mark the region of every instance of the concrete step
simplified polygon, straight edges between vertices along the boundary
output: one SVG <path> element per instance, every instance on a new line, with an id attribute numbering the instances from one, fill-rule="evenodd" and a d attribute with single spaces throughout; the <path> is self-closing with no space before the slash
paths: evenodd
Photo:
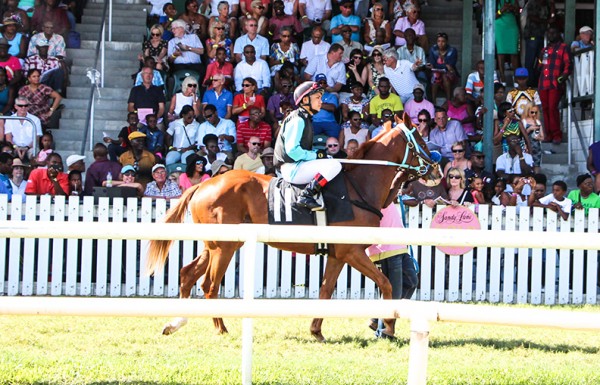
<path id="1" fill-rule="evenodd" d="M 126 121 L 127 117 L 126 107 L 127 109 L 127 103 L 119 105 L 118 109 L 101 109 L 95 111 L 95 120 L 116 120 L 121 119 L 122 121 Z M 86 119 L 88 115 L 87 106 L 80 109 L 72 109 L 66 108 L 62 113 L 62 119 Z"/>
<path id="2" fill-rule="evenodd" d="M 122 110 L 126 109 L 127 105 L 127 95 L 121 100 L 114 100 L 96 99 L 94 108 L 98 114 L 103 114 L 106 112 L 102 110 Z M 86 110 L 88 107 L 88 99 L 63 99 L 62 104 L 64 104 L 66 109 L 71 110 Z"/>
<path id="3" fill-rule="evenodd" d="M 122 61 L 121 65 L 116 64 L 112 61 L 107 62 L 109 63 L 105 63 L 105 72 L 111 74 L 117 72 L 125 74 L 131 74 L 139 72 L 140 69 L 137 63 L 132 65 L 130 61 Z M 71 67 L 71 75 L 86 75 L 88 70 L 92 65 L 92 64 L 86 66 L 79 66 L 79 65 Z"/>
<path id="4" fill-rule="evenodd" d="M 136 34 L 140 33 L 144 34 L 146 31 L 145 23 L 144 25 L 133 25 L 128 23 L 126 24 L 112 24 L 112 34 L 123 34 L 127 33 Z M 101 24 L 81 24 L 76 26 L 79 33 L 91 32 L 98 33 L 101 29 Z M 142 16 L 144 14 L 139 14 Z"/>
<path id="5" fill-rule="evenodd" d="M 119 15 L 123 12 L 138 11 L 140 12 L 145 11 L 151 11 L 151 5 L 147 4 L 118 4 L 113 2 L 113 15 Z M 103 4 L 89 2 L 83 12 L 84 15 L 93 16 L 102 16 L 104 7 L 103 8 Z M 107 10 L 107 18 L 108 16 L 109 8 Z"/>
<path id="6" fill-rule="evenodd" d="M 117 69 L 126 68 L 132 66 L 134 66 L 130 68 L 136 68 L 139 72 L 139 61 L 131 59 L 113 59 L 105 60 L 105 71 L 114 71 Z M 85 69 L 94 67 L 96 63 L 94 57 L 90 57 L 88 58 L 82 58 L 77 60 L 72 67 L 72 72 L 74 68 L 83 68 Z M 100 59 L 98 62 L 98 69 L 100 69 Z"/>
<path id="7" fill-rule="evenodd" d="M 137 61 L 137 54 L 140 52 L 131 50 L 127 51 L 120 51 L 105 50 L 105 59 L 107 62 L 113 60 L 128 60 Z M 75 49 L 67 51 L 68 57 L 72 58 L 75 65 L 79 64 L 79 59 L 94 59 L 96 53 L 95 49 L 85 49 Z M 141 51 L 141 42 L 139 46 L 139 51 Z"/>
<path id="8" fill-rule="evenodd" d="M 112 23 L 113 27 L 121 25 L 129 25 L 142 26 L 146 29 L 146 17 L 147 13 L 142 10 L 120 10 L 116 12 L 113 12 Z M 84 14 L 82 17 L 82 25 L 100 25 L 102 22 L 102 15 L 90 15 Z M 108 23 L 107 26 L 108 29 Z"/>
<path id="9" fill-rule="evenodd" d="M 127 74 L 123 74 L 112 71 L 106 73 L 105 77 L 104 82 L 105 87 L 116 87 L 129 88 L 133 86 L 133 81 L 131 77 L 131 73 Z M 77 85 L 81 85 L 90 84 L 90 80 L 86 75 L 80 74 L 75 74 L 70 76 L 71 84 Z"/>
<path id="10" fill-rule="evenodd" d="M 100 94 L 102 99 L 107 100 L 122 100 L 123 98 L 128 99 L 130 89 L 125 90 L 124 88 L 109 87 L 105 87 L 100 90 Z M 90 93 L 90 89 L 89 85 L 85 86 L 71 86 L 67 88 L 67 94 L 69 98 L 78 99 L 85 99 L 89 98 Z"/>
<path id="11" fill-rule="evenodd" d="M 138 6 L 145 5 L 147 6 L 147 1 L 143 0 L 112 0 L 113 6 L 113 8 L 117 6 L 140 5 Z M 103 7 L 105 2 L 107 1 L 103 0 L 89 0 L 87 3 L 86 8 L 99 7 Z"/>
<path id="12" fill-rule="evenodd" d="M 141 51 L 141 45 L 144 38 L 145 32 L 133 33 L 115 33 L 113 30 L 112 39 L 113 42 L 138 42 Z M 81 38 L 88 40 L 98 40 L 98 32 L 81 32 Z"/>
<path id="13" fill-rule="evenodd" d="M 111 41 L 113 42 L 105 41 L 105 50 L 118 51 L 124 51 L 141 50 L 141 45 L 137 41 L 133 42 L 119 42 Z M 81 49 L 90 49 L 95 50 L 96 48 L 97 42 L 96 38 L 91 40 L 81 40 Z M 69 52 L 69 49 L 66 50 Z"/>
<path id="14" fill-rule="evenodd" d="M 70 139 L 79 138 L 80 141 L 82 137 L 82 131 L 86 124 L 86 119 L 75 119 L 67 118 L 65 119 L 61 119 L 61 128 L 52 133 L 61 131 L 60 136 L 66 139 Z M 104 120 L 97 116 L 94 122 L 95 129 L 100 133 L 104 131 L 108 132 L 113 131 L 119 132 L 118 131 L 127 124 L 126 119 L 126 112 L 125 114 L 125 118 Z"/>

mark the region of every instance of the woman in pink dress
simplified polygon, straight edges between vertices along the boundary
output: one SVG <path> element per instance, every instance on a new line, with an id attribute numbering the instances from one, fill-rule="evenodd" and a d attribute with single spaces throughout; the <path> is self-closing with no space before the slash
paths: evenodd
<path id="1" fill-rule="evenodd" d="M 466 91 L 464 87 L 456 87 L 453 92 L 453 97 L 448 101 L 444 102 L 442 107 L 446 109 L 448 117 L 459 121 L 468 136 L 475 135 L 475 130 L 474 123 L 476 119 L 473 108 L 467 101 L 466 96 Z"/>
<path id="2" fill-rule="evenodd" d="M 206 168 L 207 160 L 203 157 L 196 154 L 192 154 L 186 158 L 186 171 L 179 178 L 179 184 L 182 192 L 194 185 L 201 183 L 208 179 L 210 179 L 210 175 L 206 172 Z"/>

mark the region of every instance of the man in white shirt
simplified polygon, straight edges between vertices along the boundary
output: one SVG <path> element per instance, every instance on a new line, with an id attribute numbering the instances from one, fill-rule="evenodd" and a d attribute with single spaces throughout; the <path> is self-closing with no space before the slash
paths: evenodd
<path id="1" fill-rule="evenodd" d="M 33 151 L 34 143 L 38 143 L 43 133 L 39 118 L 32 114 L 28 113 L 29 102 L 27 98 L 23 97 L 17 97 L 15 101 L 15 106 L 16 112 L 13 116 L 25 117 L 33 121 L 33 126 L 30 121 L 18 119 L 3 120 L 4 124 L 4 129 L 7 141 L 14 145 L 16 156 L 24 161 L 33 158 L 35 155 Z"/>
<path id="2" fill-rule="evenodd" d="M 311 35 L 311 40 L 305 41 L 302 45 L 300 55 L 300 60 L 303 66 L 306 66 L 313 59 L 318 56 L 325 56 L 330 48 L 330 44 L 323 40 L 324 34 L 323 28 L 319 26 L 313 28 Z"/>
<path id="3" fill-rule="evenodd" d="M 241 55 L 247 45 L 252 45 L 255 49 L 255 53 L 261 59 L 266 61 L 268 58 L 270 53 L 268 40 L 257 33 L 258 27 L 258 23 L 256 19 L 252 18 L 248 18 L 246 21 L 247 34 L 241 36 L 235 40 L 234 50 L 233 52 L 237 63 L 245 60 L 245 56 Z"/>
<path id="4" fill-rule="evenodd" d="M 308 28 L 319 26 L 329 33 L 330 27 L 330 23 L 332 12 L 332 5 L 331 0 L 299 0 L 299 13 L 301 18 L 301 22 L 305 29 Z"/>
<path id="5" fill-rule="evenodd" d="M 404 104 L 413 97 L 413 92 L 415 85 L 419 83 L 414 72 L 421 65 L 420 61 L 413 63 L 407 60 L 399 60 L 397 51 L 393 47 L 384 52 L 383 56 L 384 64 L 385 64 L 384 69 L 385 76 L 389 79 L 395 92 L 400 96 L 403 104 Z"/>
<path id="6" fill-rule="evenodd" d="M 255 47 L 251 45 L 245 45 L 243 52 L 245 60 L 237 64 L 234 70 L 234 78 L 236 91 L 241 92 L 243 91 L 242 84 L 244 78 L 250 77 L 256 80 L 257 84 L 257 88 L 256 92 L 261 92 L 270 88 L 271 84 L 271 80 L 269 67 L 266 61 L 256 57 Z"/>
<path id="7" fill-rule="evenodd" d="M 208 134 L 213 134 L 217 136 L 219 148 L 221 152 L 232 153 L 232 143 L 236 141 L 236 128 L 234 122 L 228 119 L 220 118 L 216 112 L 216 107 L 208 103 L 204 108 L 204 115 L 205 121 L 199 127 L 196 141 L 200 149 L 206 151 L 204 143 L 204 137 Z"/>
<path id="8" fill-rule="evenodd" d="M 508 152 L 499 156 L 496 161 L 496 173 L 499 178 L 504 178 L 506 179 L 515 175 L 528 175 L 531 173 L 533 165 L 533 159 L 531 155 L 523 152 L 520 143 L 520 138 L 515 135 L 508 135 L 506 138 L 509 148 Z"/>
<path id="9" fill-rule="evenodd" d="M 309 80 L 316 81 L 316 74 L 326 74 L 327 80 L 327 87 L 324 92 L 334 93 L 339 91 L 346 82 L 346 68 L 342 62 L 343 52 L 343 48 L 338 43 L 331 45 L 326 56 L 320 56 L 309 62 L 305 70 L 304 76 L 305 80 Z"/>
<path id="10" fill-rule="evenodd" d="M 200 73 L 202 69 L 200 65 L 201 61 L 201 57 L 204 53 L 204 49 L 200 40 L 196 34 L 186 34 L 185 29 L 186 23 L 182 20 L 174 20 L 171 25 L 171 30 L 174 36 L 168 43 L 168 60 L 170 61 L 172 71 L 177 71 L 183 69 L 188 69 L 196 71 Z"/>

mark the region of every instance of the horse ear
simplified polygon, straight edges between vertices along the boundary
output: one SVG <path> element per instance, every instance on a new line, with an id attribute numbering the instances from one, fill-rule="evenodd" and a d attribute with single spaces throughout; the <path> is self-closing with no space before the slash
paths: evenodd
<path id="1" fill-rule="evenodd" d="M 392 125 L 391 121 L 387 121 L 383 123 L 383 129 L 384 131 L 388 131 L 392 129 Z"/>
<path id="2" fill-rule="evenodd" d="M 411 127 L 413 125 L 410 117 L 407 112 L 404 112 L 403 115 L 403 121 L 406 127 Z"/>

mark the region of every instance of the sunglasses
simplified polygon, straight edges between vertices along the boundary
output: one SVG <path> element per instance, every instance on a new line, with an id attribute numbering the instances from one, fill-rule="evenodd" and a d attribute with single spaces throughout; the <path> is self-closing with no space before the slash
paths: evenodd
<path id="1" fill-rule="evenodd" d="M 390 118 L 394 115 L 392 114 L 382 114 L 382 117 L 386 118 Z"/>
<path id="2" fill-rule="evenodd" d="M 15 104 L 15 107 L 19 107 L 24 108 L 29 106 L 29 104 Z"/>
<path id="3" fill-rule="evenodd" d="M 219 30 L 223 30 L 226 28 L 222 27 L 215 27 L 215 29 Z"/>
<path id="4" fill-rule="evenodd" d="M 250 87 L 254 85 L 251 84 L 242 84 L 242 87 Z"/>
<path id="5" fill-rule="evenodd" d="M 452 149 L 452 152 L 455 153 L 461 153 L 465 151 L 464 149 Z"/>
<path id="6" fill-rule="evenodd" d="M 338 144 L 327 144 L 328 149 L 329 148 L 337 147 L 340 145 Z"/>
<path id="7" fill-rule="evenodd" d="M 460 175 L 449 175 L 448 178 L 451 179 L 462 179 Z"/>
<path id="8" fill-rule="evenodd" d="M 259 142 L 251 142 L 250 144 L 254 146 L 259 146 L 262 144 Z"/>
<path id="9" fill-rule="evenodd" d="M 212 118 L 214 115 L 215 114 L 207 114 L 209 115 L 204 115 L 205 119 L 207 119 L 207 120 Z"/>
<path id="10" fill-rule="evenodd" d="M 187 87 L 190 88 L 197 88 L 197 84 L 188 84 Z"/>
<path id="11" fill-rule="evenodd" d="M 383 11 L 383 8 L 373 8 L 373 11 Z"/>
<path id="12" fill-rule="evenodd" d="M 204 165 L 204 163 L 200 160 L 198 160 L 194 163 L 197 165 Z"/>
<path id="13" fill-rule="evenodd" d="M 255 54 L 255 51 L 244 51 L 244 54 Z"/>
<path id="14" fill-rule="evenodd" d="M 217 79 L 212 79 L 212 82 L 217 82 L 223 80 L 219 78 L 215 78 Z"/>
<path id="15" fill-rule="evenodd" d="M 151 33 L 151 36 L 161 36 L 161 34 L 159 33 Z"/>
<path id="16" fill-rule="evenodd" d="M 354 118 L 350 120 L 354 121 L 359 121 L 362 119 L 358 118 Z"/>
<path id="17" fill-rule="evenodd" d="M 343 34 L 346 33 L 351 33 L 351 30 L 343 30 L 342 32 Z"/>
<path id="18" fill-rule="evenodd" d="M 289 88 L 292 86 L 290 85 L 281 85 L 281 88 Z"/>
<path id="19" fill-rule="evenodd" d="M 257 24 L 249 24 L 246 26 L 251 27 L 257 27 Z"/>
<path id="20" fill-rule="evenodd" d="M 428 122 L 428 119 L 418 119 L 419 122 Z"/>
<path id="21" fill-rule="evenodd" d="M 512 109 L 507 110 L 507 113 L 514 113 L 515 111 L 515 109 L 510 108 Z"/>
<path id="22" fill-rule="evenodd" d="M 537 115 L 538 113 L 538 111 L 530 111 L 530 114 L 534 114 Z"/>
<path id="23" fill-rule="evenodd" d="M 292 36 L 290 35 L 282 35 L 284 34 L 280 35 L 282 38 L 288 38 Z"/>
<path id="24" fill-rule="evenodd" d="M 265 7 L 261 5 L 257 6 L 254 6 L 254 8 L 260 9 L 264 9 Z"/>
<path id="25" fill-rule="evenodd" d="M 474 155 L 475 158 L 479 159 L 483 159 L 486 157 L 483 155 Z"/>
<path id="26" fill-rule="evenodd" d="M 378 53 L 374 53 L 373 56 L 382 56 L 382 54 L 377 52 Z"/>
<path id="27" fill-rule="evenodd" d="M 354 56 L 353 59 L 359 59 L 359 60 L 363 58 L 360 56 Z"/>
<path id="28" fill-rule="evenodd" d="M 125 173 L 124 172 L 123 176 L 135 176 L 136 174 L 136 173 L 132 171 L 129 171 Z"/>

